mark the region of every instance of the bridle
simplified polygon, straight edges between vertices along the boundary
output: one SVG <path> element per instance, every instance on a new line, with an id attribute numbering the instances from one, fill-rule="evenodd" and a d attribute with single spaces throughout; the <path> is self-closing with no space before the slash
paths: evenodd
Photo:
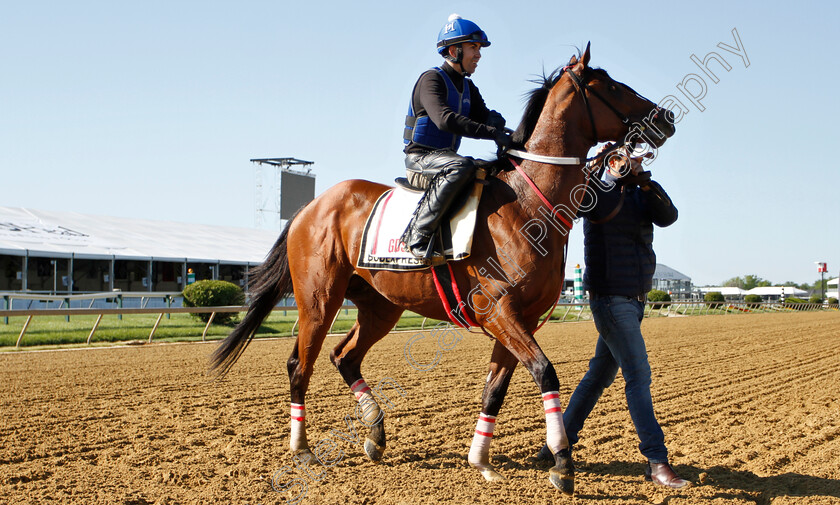
<path id="1" fill-rule="evenodd" d="M 593 139 L 597 142 L 598 137 L 590 102 L 587 96 L 587 91 L 600 100 L 626 125 L 632 124 L 630 118 L 621 112 L 599 93 L 585 82 L 571 70 L 571 66 L 566 66 L 560 71 L 567 73 L 584 102 L 589 117 L 593 135 Z M 506 154 L 523 159 L 549 164 L 560 165 L 580 165 L 580 158 L 574 157 L 554 157 L 535 154 L 520 150 L 507 150 Z M 558 213 L 529 176 L 525 172 L 513 158 L 509 159 L 517 172 L 521 175 L 543 203 L 571 230 L 572 224 Z M 609 148 L 591 158 L 587 159 L 588 165 L 585 170 L 587 174 L 586 185 L 594 172 L 588 166 L 593 166 L 592 161 L 604 157 L 623 146 L 623 144 L 616 142 Z M 637 96 L 650 102 L 631 88 L 622 83 L 618 83 Z"/>
<path id="2" fill-rule="evenodd" d="M 593 139 L 596 143 L 598 138 L 594 117 L 589 100 L 587 96 L 587 91 L 601 101 L 607 108 L 613 112 L 624 125 L 631 125 L 631 119 L 620 111 L 611 103 L 599 93 L 584 81 L 567 66 L 563 69 L 569 76 L 584 102 L 591 125 L 593 135 Z M 617 83 L 638 97 L 649 102 L 649 100 L 628 86 L 622 83 Z M 643 124 L 642 129 L 645 129 Z"/>
<path id="3" fill-rule="evenodd" d="M 620 111 L 602 95 L 590 86 L 571 70 L 572 66 L 566 66 L 560 71 L 567 73 L 585 105 L 592 130 L 593 140 L 597 143 L 598 136 L 591 104 L 587 95 L 587 91 L 601 101 L 625 125 L 633 124 L 631 119 Z M 575 165 L 580 164 L 580 158 L 574 157 L 554 157 L 535 154 L 522 150 L 507 150 L 506 153 L 522 159 L 556 165 Z M 586 162 L 591 162 L 599 158 L 607 156 L 623 145 L 615 142 L 611 148 L 591 158 L 587 158 Z M 628 86 L 622 83 L 616 83 L 642 99 L 650 101 Z M 646 129 L 643 124 L 640 129 Z"/>

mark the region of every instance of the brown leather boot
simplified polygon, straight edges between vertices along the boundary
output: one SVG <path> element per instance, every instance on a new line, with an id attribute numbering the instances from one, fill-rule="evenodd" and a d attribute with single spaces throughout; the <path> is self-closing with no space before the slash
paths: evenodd
<path id="1" fill-rule="evenodd" d="M 645 480 L 654 482 L 656 484 L 677 489 L 690 486 L 691 482 L 681 478 L 675 473 L 669 463 L 649 463 L 645 471 Z"/>

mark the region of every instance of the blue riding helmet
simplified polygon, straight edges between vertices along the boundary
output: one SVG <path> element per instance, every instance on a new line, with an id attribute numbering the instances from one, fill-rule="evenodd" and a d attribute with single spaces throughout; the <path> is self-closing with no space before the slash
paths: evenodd
<path id="1" fill-rule="evenodd" d="M 465 42 L 479 42 L 483 48 L 491 44 L 486 35 L 474 22 L 462 18 L 457 14 L 450 15 L 446 24 L 441 30 L 438 36 L 437 47 L 438 53 L 444 56 L 446 51 L 449 46 Z"/>

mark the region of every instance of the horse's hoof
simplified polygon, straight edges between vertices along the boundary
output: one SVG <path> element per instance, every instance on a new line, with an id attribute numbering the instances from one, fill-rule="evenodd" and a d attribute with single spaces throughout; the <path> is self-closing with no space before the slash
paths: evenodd
<path id="1" fill-rule="evenodd" d="M 499 482 L 507 480 L 504 476 L 497 472 L 491 467 L 487 467 L 485 468 L 480 468 L 479 470 L 481 474 L 485 479 L 486 481 L 491 482 Z"/>
<path id="2" fill-rule="evenodd" d="M 373 441 L 369 438 L 366 438 L 364 445 L 364 450 L 368 457 L 374 462 L 380 462 L 384 454 L 385 448 L 384 446 L 380 446 Z"/>
<path id="3" fill-rule="evenodd" d="M 298 449 L 292 449 L 293 456 L 301 458 L 303 460 L 307 460 L 307 454 L 311 460 L 314 456 L 309 447 L 305 447 Z"/>
<path id="4" fill-rule="evenodd" d="M 293 450 L 293 456 L 308 465 L 321 464 L 320 462 L 311 451 L 309 447 L 305 447 L 307 448 Z"/>
<path id="5" fill-rule="evenodd" d="M 574 472 L 575 471 L 557 467 L 555 466 L 549 470 L 549 480 L 554 487 L 561 491 L 564 495 L 573 496 L 574 492 Z"/>

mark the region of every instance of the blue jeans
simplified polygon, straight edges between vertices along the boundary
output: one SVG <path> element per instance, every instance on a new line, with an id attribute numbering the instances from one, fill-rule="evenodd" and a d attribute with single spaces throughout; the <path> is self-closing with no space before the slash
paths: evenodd
<path id="1" fill-rule="evenodd" d="M 575 390 L 564 414 L 565 428 L 571 444 L 575 444 L 585 421 L 605 389 L 612 384 L 620 367 L 626 384 L 625 393 L 630 414 L 640 441 L 639 450 L 652 463 L 667 463 L 667 450 L 664 444 L 664 435 L 655 417 L 650 391 L 651 371 L 640 326 L 644 313 L 644 304 L 636 299 L 622 296 L 594 296 L 590 301 L 590 306 L 599 336 L 594 357 L 589 361 L 589 369 Z"/>

